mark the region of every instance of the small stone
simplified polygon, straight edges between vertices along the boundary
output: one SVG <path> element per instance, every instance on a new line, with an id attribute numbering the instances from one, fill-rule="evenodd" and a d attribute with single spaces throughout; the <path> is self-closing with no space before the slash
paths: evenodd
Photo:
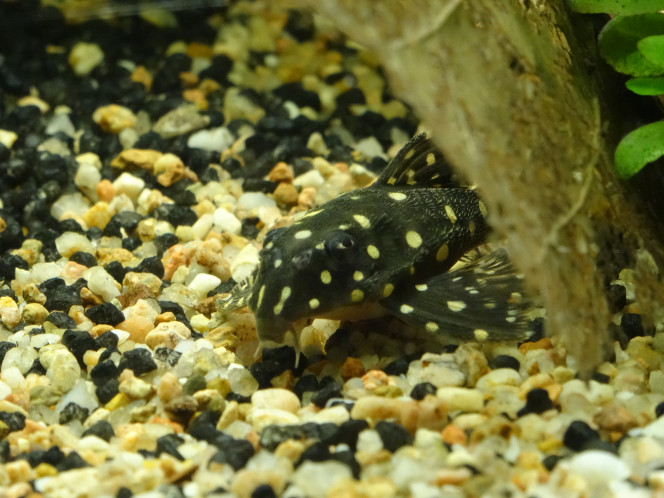
<path id="1" fill-rule="evenodd" d="M 199 113 L 195 105 L 185 104 L 165 114 L 153 125 L 153 131 L 165 138 L 172 138 L 181 135 L 206 127 L 210 121 L 209 117 Z"/>
<path id="2" fill-rule="evenodd" d="M 51 381 L 53 388 L 63 393 L 67 393 L 73 388 L 80 376 L 81 370 L 78 362 L 74 355 L 65 350 L 57 350 L 48 363 L 46 375 Z M 40 360 L 45 367 L 46 363 L 42 360 L 42 356 L 40 351 Z"/>
<path id="3" fill-rule="evenodd" d="M 125 129 L 135 127 L 137 122 L 137 117 L 130 109 L 116 104 L 109 105 L 100 107 L 95 110 L 92 116 L 93 120 L 107 133 L 118 134 Z"/>
<path id="4" fill-rule="evenodd" d="M 582 451 L 587 448 L 593 443 L 599 439 L 599 435 L 597 431 L 591 428 L 587 423 L 578 420 L 571 423 L 564 435 L 563 442 L 565 446 L 575 451 Z"/>
<path id="5" fill-rule="evenodd" d="M 162 376 L 157 389 L 157 394 L 162 403 L 166 404 L 182 395 L 183 391 L 182 386 L 176 376 L 171 372 L 166 372 Z"/>
<path id="6" fill-rule="evenodd" d="M 153 350 L 157 349 L 159 347 L 165 347 L 170 349 L 174 349 L 180 341 L 189 339 L 191 335 L 190 329 L 179 321 L 161 322 L 151 331 L 145 336 L 145 344 Z"/>
<path id="7" fill-rule="evenodd" d="M 104 53 L 98 44 L 92 43 L 78 42 L 71 49 L 68 60 L 70 65 L 77 76 L 86 76 L 92 72 L 104 59 Z"/>
<path id="8" fill-rule="evenodd" d="M 20 322 L 21 316 L 17 303 L 9 296 L 2 296 L 0 299 L 0 319 L 5 327 L 11 330 Z"/>
<path id="9" fill-rule="evenodd" d="M 480 378 L 476 385 L 477 389 L 483 392 L 488 392 L 497 386 L 517 386 L 521 384 L 522 378 L 518 372 L 511 368 L 501 368 L 499 369 L 493 370 Z"/>
<path id="10" fill-rule="evenodd" d="M 270 388 L 266 389 L 263 389 L 254 393 L 251 399 L 253 408 L 270 408 L 282 410 L 295 414 L 300 408 L 300 402 L 297 396 L 290 391 L 285 389 L 275 388 Z"/>
<path id="11" fill-rule="evenodd" d="M 539 414 L 553 408 L 553 403 L 549 397 L 549 394 L 547 390 L 540 388 L 534 388 L 529 391 L 526 397 L 526 405 L 517 414 L 517 416 L 522 416 L 529 413 L 534 413 Z"/>
<path id="12" fill-rule="evenodd" d="M 188 147 L 201 149 L 213 152 L 222 152 L 231 147 L 235 139 L 231 133 L 225 126 L 215 128 L 202 130 L 201 130 L 192 134 L 189 138 L 187 143 Z"/>
<path id="13" fill-rule="evenodd" d="M 180 180 L 184 177 L 185 169 L 184 164 L 180 158 L 173 154 L 168 153 L 159 157 L 155 162 L 153 166 L 153 174 L 157 176 L 157 180 L 162 186 L 167 187 L 172 185 Z"/>
<path id="14" fill-rule="evenodd" d="M 151 384 L 144 381 L 134 376 L 134 373 L 130 370 L 124 370 L 120 376 L 119 391 L 123 393 L 132 400 L 149 398 L 156 392 L 156 388 Z"/>
<path id="15" fill-rule="evenodd" d="M 484 405 L 484 396 L 480 390 L 458 387 L 442 387 L 437 390 L 436 394 L 437 398 L 445 402 L 449 411 L 476 412 L 481 411 Z"/>
<path id="16" fill-rule="evenodd" d="M 308 188 L 317 189 L 324 185 L 325 181 L 324 177 L 316 170 L 310 170 L 294 178 L 293 183 L 294 186 L 299 187 L 303 189 Z"/>
<path id="17" fill-rule="evenodd" d="M 125 195 L 131 199 L 135 203 L 137 202 L 139 197 L 145 186 L 145 182 L 140 178 L 127 172 L 124 172 L 112 182 L 113 195 Z"/>
<path id="18" fill-rule="evenodd" d="M 107 302 L 118 296 L 120 292 L 113 277 L 106 272 L 103 267 L 97 266 L 87 270 L 84 275 L 88 283 L 88 287 L 91 291 L 100 296 Z"/>
<path id="19" fill-rule="evenodd" d="M 283 182 L 279 183 L 273 193 L 274 200 L 281 206 L 294 206 L 298 204 L 299 196 L 297 189 L 293 184 Z"/>
<path id="20" fill-rule="evenodd" d="M 156 369 L 157 365 L 152 358 L 151 352 L 147 349 L 141 347 L 126 352 L 124 353 L 121 361 L 118 367 L 121 371 L 127 368 L 132 369 L 135 375 L 142 375 Z"/>
<path id="21" fill-rule="evenodd" d="M 41 325 L 46 319 L 49 315 L 48 311 L 43 305 L 36 303 L 28 303 L 24 308 L 22 314 L 23 320 L 28 324 L 34 324 Z"/>
<path id="22" fill-rule="evenodd" d="M 55 239 L 55 243 L 56 249 L 61 256 L 68 258 L 73 254 L 79 251 L 87 252 L 93 255 L 95 251 L 94 247 L 85 235 L 74 232 L 65 232 L 64 234 Z"/>
<path id="23" fill-rule="evenodd" d="M 380 436 L 383 443 L 383 447 L 389 451 L 394 452 L 402 446 L 407 445 L 412 445 L 413 441 L 413 436 L 403 427 L 392 422 L 381 421 L 376 424 L 375 429 Z"/>
<path id="24" fill-rule="evenodd" d="M 223 208 L 217 208 L 213 214 L 213 228 L 220 233 L 230 233 L 238 236 L 241 232 L 242 224 L 238 218 L 232 213 Z"/>
<path id="25" fill-rule="evenodd" d="M 309 497 L 314 498 L 322 498 L 326 497 L 329 490 L 342 482 L 352 479 L 352 472 L 348 466 L 336 461 L 329 460 L 322 462 L 316 462 L 306 461 L 291 475 L 290 480 Z"/>
<path id="26" fill-rule="evenodd" d="M 125 274 L 122 284 L 125 292 L 129 292 L 138 287 L 146 287 L 152 295 L 156 296 L 160 294 L 162 281 L 159 277 L 151 273 L 139 273 L 131 271 Z"/>
<path id="27" fill-rule="evenodd" d="M 216 288 L 221 283 L 221 279 L 213 275 L 208 274 L 204 273 L 200 273 L 194 277 L 194 278 L 188 285 L 189 289 L 197 295 L 201 300 L 207 296 L 208 292 Z"/>
<path id="28" fill-rule="evenodd" d="M 114 326 L 125 320 L 123 313 L 114 305 L 111 303 L 105 303 L 95 306 L 93 306 L 85 311 L 85 315 L 92 321 L 97 324 L 105 324 Z"/>
<path id="29" fill-rule="evenodd" d="M 114 430 L 112 426 L 108 421 L 104 420 L 99 420 L 92 425 L 82 433 L 81 437 L 91 436 L 95 436 L 107 442 L 111 440 L 111 438 L 115 436 Z"/>

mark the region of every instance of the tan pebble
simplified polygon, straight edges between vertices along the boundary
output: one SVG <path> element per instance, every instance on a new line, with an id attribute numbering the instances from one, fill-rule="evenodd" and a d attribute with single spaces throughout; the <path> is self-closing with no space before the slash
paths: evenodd
<path id="1" fill-rule="evenodd" d="M 270 388 L 257 391 L 251 397 L 252 404 L 254 408 L 269 408 L 286 411 L 295 414 L 300 408 L 300 400 L 294 393 L 285 389 L 275 388 Z"/>
<path id="2" fill-rule="evenodd" d="M 465 431 L 460 428 L 452 423 L 446 425 L 442 432 L 442 438 L 444 442 L 450 445 L 457 444 L 465 446 L 467 443 L 467 437 Z"/>
<path id="3" fill-rule="evenodd" d="M 153 81 L 153 77 L 150 73 L 144 66 L 141 65 L 136 67 L 130 76 L 130 80 L 143 84 L 145 88 L 149 91 L 151 87 Z"/>
<path id="4" fill-rule="evenodd" d="M 240 498 L 250 498 L 254 490 L 259 486 L 263 484 L 267 484 L 273 489 L 277 496 L 281 495 L 285 488 L 289 473 L 288 474 L 282 470 L 272 469 L 251 470 L 246 468 L 238 471 L 235 475 L 231 491 Z"/>
<path id="5" fill-rule="evenodd" d="M 167 153 L 158 158 L 153 165 L 153 172 L 157 177 L 157 181 L 162 185 L 166 187 L 172 185 L 183 178 L 185 166 L 181 159 L 177 156 L 171 153 Z"/>
<path id="6" fill-rule="evenodd" d="M 176 320 L 176 318 L 173 312 L 168 311 L 163 313 L 159 314 L 155 320 L 155 323 L 158 324 L 169 322 L 172 322 Z"/>
<path id="7" fill-rule="evenodd" d="M 191 418 L 198 409 L 197 401 L 191 396 L 184 395 L 170 401 L 164 405 L 164 410 L 170 419 L 184 425 L 188 423 Z"/>
<path id="8" fill-rule="evenodd" d="M 213 203 L 208 199 L 204 199 L 195 205 L 191 207 L 196 213 L 199 218 L 204 214 L 213 213 L 217 208 L 214 203 Z"/>
<path id="9" fill-rule="evenodd" d="M 628 410 L 621 406 L 617 406 L 614 402 L 611 402 L 604 406 L 594 418 L 595 423 L 601 428 L 610 431 L 614 431 L 623 434 L 629 430 L 639 425 L 636 419 Z"/>
<path id="10" fill-rule="evenodd" d="M 21 98 L 16 102 L 20 106 L 37 106 L 42 114 L 46 114 L 50 109 L 49 104 L 43 100 L 35 96 L 30 95 Z"/>
<path id="11" fill-rule="evenodd" d="M 152 218 L 147 218 L 139 222 L 136 229 L 136 235 L 140 238 L 142 242 L 148 242 L 154 239 L 156 235 L 155 228 L 155 220 Z"/>
<path id="12" fill-rule="evenodd" d="M 68 261 L 62 271 L 61 273 L 61 277 L 73 280 L 77 280 L 82 277 L 83 273 L 88 269 L 86 266 L 79 264 L 73 261 Z"/>
<path id="13" fill-rule="evenodd" d="M 132 371 L 126 368 L 119 377 L 120 382 L 119 387 L 119 391 L 124 394 L 129 398 L 133 400 L 140 399 L 150 398 L 156 391 L 155 387 L 139 378 L 135 377 Z"/>
<path id="14" fill-rule="evenodd" d="M 291 167 L 284 162 L 278 162 L 272 169 L 268 175 L 268 179 L 273 182 L 292 182 L 294 177 L 293 172 Z"/>
<path id="15" fill-rule="evenodd" d="M 146 286 L 153 295 L 156 296 L 160 294 L 162 282 L 157 276 L 151 273 L 146 273 L 128 272 L 124 277 L 122 285 L 126 292 L 140 285 Z"/>
<path id="16" fill-rule="evenodd" d="M 426 397 L 421 401 L 407 405 L 401 416 L 400 422 L 409 432 L 414 433 L 418 428 L 423 428 L 435 431 L 439 431 L 443 429 L 448 422 L 448 410 L 447 405 L 444 401 L 432 396 Z"/>
<path id="17" fill-rule="evenodd" d="M 399 496 L 397 485 L 387 476 L 374 475 L 372 477 L 358 481 L 351 479 L 341 479 L 328 490 L 326 496 L 337 498 L 364 498 L 368 497 L 377 498 L 393 498 Z"/>
<path id="18" fill-rule="evenodd" d="M 306 448 L 306 444 L 302 441 L 298 441 L 291 439 L 287 439 L 289 440 L 284 441 L 278 445 L 274 452 L 275 456 L 283 457 L 289 460 L 294 463 L 297 461 Z"/>
<path id="19" fill-rule="evenodd" d="M 85 365 L 89 368 L 93 367 L 97 365 L 100 357 L 105 348 L 102 348 L 96 351 L 92 350 L 88 350 L 84 353 L 83 357 L 83 361 Z"/>
<path id="20" fill-rule="evenodd" d="M 557 403 L 560 396 L 562 392 L 563 386 L 560 384 L 550 384 L 544 388 L 548 393 L 549 397 L 553 403 Z"/>
<path id="21" fill-rule="evenodd" d="M 383 386 L 391 385 L 395 385 L 395 381 L 382 371 L 380 370 L 372 369 L 362 376 L 362 381 L 366 390 L 371 391 Z"/>
<path id="22" fill-rule="evenodd" d="M 35 303 L 28 303 L 24 308 L 22 313 L 23 319 L 27 324 L 42 324 L 48 316 L 49 314 L 48 310 L 41 304 Z"/>
<path id="23" fill-rule="evenodd" d="M 525 355 L 529 351 L 540 349 L 551 349 L 552 345 L 551 338 L 546 337 L 534 342 L 526 342 L 520 345 L 518 349 L 521 354 Z"/>
<path id="24" fill-rule="evenodd" d="M 25 482 L 35 479 L 35 474 L 27 460 L 21 459 L 16 461 L 5 464 L 5 473 L 11 483 Z"/>
<path id="25" fill-rule="evenodd" d="M 17 303 L 9 296 L 2 296 L 0 299 L 0 319 L 4 325 L 6 327 L 11 330 L 20 322 L 21 316 Z"/>
<path id="26" fill-rule="evenodd" d="M 134 257 L 132 253 L 126 249 L 122 248 L 98 248 L 96 251 L 95 256 L 99 265 L 104 266 L 113 261 L 117 261 L 124 264 L 130 262 Z"/>
<path id="27" fill-rule="evenodd" d="M 170 372 L 166 372 L 161 378 L 157 390 L 157 395 L 161 401 L 165 404 L 181 396 L 182 394 L 182 386 L 176 376 Z"/>
<path id="28" fill-rule="evenodd" d="M 97 227 L 103 230 L 111 219 L 112 214 L 107 203 L 105 202 L 99 201 L 92 206 L 83 216 L 83 219 L 89 227 Z"/>
<path id="29" fill-rule="evenodd" d="M 115 195 L 115 191 L 114 187 L 112 183 L 109 179 L 103 179 L 96 185 L 96 192 L 99 200 L 107 203 L 111 202 Z"/>
<path id="30" fill-rule="evenodd" d="M 129 167 L 136 167 L 150 171 L 152 171 L 155 161 L 164 154 L 156 150 L 144 149 L 128 149 L 122 151 L 112 161 L 110 166 L 121 169 L 125 169 Z"/>
<path id="31" fill-rule="evenodd" d="M 216 390 L 225 398 L 227 394 L 231 391 L 230 383 L 228 379 L 224 379 L 219 377 L 216 377 L 207 382 L 207 389 L 212 389 Z"/>
<path id="32" fill-rule="evenodd" d="M 279 205 L 286 206 L 294 206 L 298 204 L 299 200 L 299 194 L 298 196 L 297 188 L 290 183 L 283 182 L 278 184 L 273 194 L 274 199 Z"/>
<path id="33" fill-rule="evenodd" d="M 217 310 L 217 306 L 216 301 L 221 297 L 221 293 L 217 295 L 208 297 L 201 300 L 196 306 L 196 311 L 197 311 L 210 319 L 211 314 Z"/>
<path id="34" fill-rule="evenodd" d="M 194 103 L 198 110 L 205 111 L 209 108 L 209 104 L 203 91 L 197 88 L 193 88 L 191 89 L 187 89 L 182 92 L 183 98 L 186 101 Z"/>
<path id="35" fill-rule="evenodd" d="M 316 190 L 312 187 L 304 187 L 301 191 L 298 197 L 298 206 L 306 210 L 311 209 L 316 206 L 315 198 L 316 194 Z"/>
<path id="36" fill-rule="evenodd" d="M 164 277 L 166 280 L 170 280 L 177 269 L 182 266 L 188 265 L 189 261 L 189 256 L 187 251 L 182 244 L 176 244 L 170 247 L 164 254 L 162 261 L 164 265 Z"/>
<path id="37" fill-rule="evenodd" d="M 139 299 L 147 299 L 155 297 L 151 290 L 146 285 L 142 284 L 137 284 L 122 294 L 117 298 L 121 304 L 124 309 L 134 305 Z"/>
<path id="38" fill-rule="evenodd" d="M 469 480 L 472 476 L 471 470 L 465 467 L 454 469 L 439 469 L 436 473 L 434 479 L 435 485 L 440 487 L 446 485 L 459 486 Z"/>
<path id="39" fill-rule="evenodd" d="M 380 420 L 393 418 L 394 419 L 399 419 L 407 406 L 415 403 L 414 401 L 393 399 L 386 399 L 382 397 L 374 396 L 366 396 L 357 400 L 351 411 L 351 417 L 357 419 L 365 419 L 370 418 Z"/>
<path id="40" fill-rule="evenodd" d="M 135 114 L 128 108 L 115 104 L 110 104 L 110 105 L 99 107 L 93 113 L 93 119 L 106 133 L 119 134 L 123 129 L 132 128 L 136 125 L 137 119 Z"/>
<path id="41" fill-rule="evenodd" d="M 212 410 L 217 412 L 221 412 L 225 406 L 226 402 L 224 398 L 217 390 L 211 389 L 204 389 L 196 392 L 193 395 L 196 400 L 201 411 L 208 410 Z"/>
<path id="42" fill-rule="evenodd" d="M 131 316 L 117 325 L 115 328 L 129 332 L 129 338 L 136 343 L 144 343 L 147 335 L 150 331 L 154 329 L 154 322 L 149 318 L 141 316 Z"/>
<path id="43" fill-rule="evenodd" d="M 166 347 L 173 350 L 181 340 L 188 339 L 191 335 L 191 330 L 182 323 L 177 321 L 159 323 L 156 328 L 155 328 L 146 335 L 145 340 L 146 345 L 154 350 L 158 347 Z"/>
<path id="44" fill-rule="evenodd" d="M 105 301 L 101 297 L 91 291 L 86 287 L 82 287 L 80 292 L 80 296 L 83 304 L 85 306 L 91 305 L 92 306 L 101 304 Z"/>
<path id="45" fill-rule="evenodd" d="M 171 428 L 173 432 L 177 434 L 185 432 L 182 425 L 167 418 L 159 416 L 152 417 L 151 423 L 163 425 Z"/>
<path id="46" fill-rule="evenodd" d="M 526 378 L 519 388 L 519 395 L 525 399 L 528 392 L 535 388 L 545 388 L 550 385 L 554 383 L 553 377 L 549 374 L 539 373 Z"/>
<path id="47" fill-rule="evenodd" d="M 216 427 L 217 429 L 222 431 L 232 424 L 234 422 L 241 419 L 239 404 L 235 401 L 230 401 L 226 406 L 221 415 Z"/>
<path id="48" fill-rule="evenodd" d="M 272 378 L 271 383 L 272 387 L 286 389 L 291 390 L 295 382 L 295 378 L 293 372 L 290 370 L 286 370 L 281 374 Z"/>
<path id="49" fill-rule="evenodd" d="M 28 303 L 37 303 L 43 305 L 46 301 L 46 297 L 38 288 L 35 283 L 30 283 L 23 288 L 22 292 L 22 296 L 24 300 Z"/>

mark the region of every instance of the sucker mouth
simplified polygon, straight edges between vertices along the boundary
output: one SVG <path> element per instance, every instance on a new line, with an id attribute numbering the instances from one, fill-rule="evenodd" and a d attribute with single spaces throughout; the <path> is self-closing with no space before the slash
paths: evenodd
<path id="1" fill-rule="evenodd" d="M 264 317 L 256 316 L 256 327 L 258 337 L 262 344 L 267 345 L 271 343 L 278 345 L 283 345 L 286 334 L 292 330 L 292 322 L 274 316 Z"/>

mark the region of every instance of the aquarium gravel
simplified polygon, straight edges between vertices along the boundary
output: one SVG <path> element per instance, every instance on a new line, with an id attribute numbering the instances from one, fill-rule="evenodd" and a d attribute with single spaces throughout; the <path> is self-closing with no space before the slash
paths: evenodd
<path id="1" fill-rule="evenodd" d="M 56 7 L 25 0 L 0 3 L 0 496 L 7 497 L 385 497 L 644 497 L 664 494 L 664 334 L 657 334 L 634 304 L 634 271 L 617 267 L 609 285 L 616 340 L 606 362 L 588 375 L 579 374 L 575 361 L 554 339 L 542 336 L 543 316 L 533 320 L 537 335 L 522 344 L 465 344 L 427 351 L 382 321 L 352 325 L 319 318 L 302 331 L 300 358 L 287 346 L 259 351 L 253 315 L 246 309 L 223 313 L 215 303 L 254 271 L 265 234 L 341 193 L 370 184 L 394 155 L 422 127 L 407 105 L 393 95 L 373 55 L 305 11 L 280 9 L 271 2 L 238 0 L 220 7 L 172 12 L 156 9 L 111 19 L 91 17 L 69 21 Z"/>

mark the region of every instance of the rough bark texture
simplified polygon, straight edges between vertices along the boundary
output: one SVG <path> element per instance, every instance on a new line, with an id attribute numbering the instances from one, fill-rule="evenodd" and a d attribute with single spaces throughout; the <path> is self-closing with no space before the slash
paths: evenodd
<path id="1" fill-rule="evenodd" d="M 492 213 L 489 219 L 500 235 L 504 237 L 517 266 L 526 273 L 530 285 L 540 291 L 548 312 L 548 332 L 559 339 L 585 370 L 601 362 L 602 344 L 606 344 L 609 317 L 604 290 L 605 282 L 596 264 L 598 251 L 625 242 L 616 235 L 630 232 L 637 247 L 649 238 L 646 229 L 631 210 L 616 180 L 602 132 L 601 103 L 583 54 L 594 42 L 592 37 L 579 41 L 561 1 L 525 0 L 305 0 L 310 7 L 377 54 L 388 75 L 395 93 L 411 104 L 453 164 L 479 186 Z M 657 281 L 652 259 L 645 252 L 637 271 L 649 273 L 649 285 L 641 290 L 642 308 L 652 307 L 652 297 Z"/>

